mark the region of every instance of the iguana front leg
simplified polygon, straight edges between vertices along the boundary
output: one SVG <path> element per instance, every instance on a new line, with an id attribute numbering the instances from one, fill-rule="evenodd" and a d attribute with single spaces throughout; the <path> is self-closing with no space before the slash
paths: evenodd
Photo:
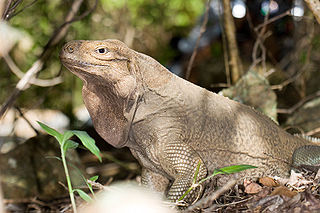
<path id="1" fill-rule="evenodd" d="M 176 202 L 189 188 L 192 184 L 196 173 L 197 167 L 200 163 L 199 171 L 197 177 L 196 182 L 206 177 L 207 173 L 207 169 L 203 161 L 194 149 L 188 145 L 180 142 L 171 142 L 165 144 L 161 147 L 159 151 L 160 159 L 160 163 L 162 167 L 167 173 L 170 176 L 174 179 L 173 183 L 169 189 L 167 197 L 170 201 Z M 183 200 L 188 204 L 195 202 L 201 195 L 202 191 L 202 187 L 197 187 L 188 194 Z"/>
<path id="2" fill-rule="evenodd" d="M 169 179 L 162 175 L 158 173 L 152 171 L 146 168 L 142 168 L 141 181 L 142 185 L 147 186 L 152 190 L 158 192 L 163 193 L 164 196 L 167 191 L 169 183 Z"/>

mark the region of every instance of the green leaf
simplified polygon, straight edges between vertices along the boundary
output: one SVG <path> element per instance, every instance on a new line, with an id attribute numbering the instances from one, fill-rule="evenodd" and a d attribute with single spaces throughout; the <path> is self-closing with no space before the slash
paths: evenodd
<path id="1" fill-rule="evenodd" d="M 201 160 L 199 160 L 199 162 L 197 166 L 193 181 L 193 184 L 195 184 L 199 173 L 199 171 L 201 164 Z"/>
<path id="2" fill-rule="evenodd" d="M 63 135 L 57 131 L 55 129 L 51 128 L 43 123 L 42 123 L 38 121 L 37 122 L 43 130 L 44 130 L 50 135 L 54 136 L 58 141 L 61 146 L 62 142 Z"/>
<path id="3" fill-rule="evenodd" d="M 178 201 L 182 201 L 190 192 L 194 187 L 192 186 L 190 187 L 189 187 L 187 191 L 178 199 Z"/>
<path id="4" fill-rule="evenodd" d="M 67 140 L 63 145 L 63 150 L 65 154 L 68 149 L 73 149 L 77 148 L 79 144 L 78 143 L 71 140 Z"/>
<path id="5" fill-rule="evenodd" d="M 257 167 L 249 165 L 232 165 L 234 166 L 230 166 L 218 169 L 220 171 L 227 174 L 237 173 L 238 172 L 249 169 L 257 168 Z"/>
<path id="6" fill-rule="evenodd" d="M 95 144 L 95 143 L 94 139 L 90 137 L 87 133 L 83 131 L 73 130 L 72 132 L 79 138 L 84 146 L 92 153 L 97 156 L 100 162 L 102 161 L 100 154 L 100 150 L 99 149 Z"/>
<path id="7" fill-rule="evenodd" d="M 87 202 L 91 202 L 92 200 L 92 198 L 86 193 L 82 190 L 80 189 L 75 189 L 72 191 L 76 191 L 82 199 L 86 201 Z"/>
<path id="8" fill-rule="evenodd" d="M 91 192 L 95 199 L 95 195 L 92 188 L 92 184 L 90 183 L 86 180 L 85 181 L 87 185 L 87 186 Z M 90 177 L 89 180 L 95 182 L 98 178 L 99 177 L 97 174 L 96 176 Z"/>
<path id="9" fill-rule="evenodd" d="M 199 181 L 199 185 L 200 184 L 206 181 L 219 174 L 230 174 L 242 171 L 248 169 L 250 169 L 257 168 L 257 167 L 249 165 L 232 165 L 234 166 L 229 166 L 218 169 L 215 169 L 213 173 L 209 176 Z"/>
<path id="10" fill-rule="evenodd" d="M 99 177 L 97 174 L 96 176 L 91 177 L 88 179 L 94 182 L 99 178 Z"/>
<path id="11" fill-rule="evenodd" d="M 69 130 L 67 131 L 63 134 L 63 138 L 62 143 L 64 143 L 70 139 L 74 134 L 72 131 Z"/>

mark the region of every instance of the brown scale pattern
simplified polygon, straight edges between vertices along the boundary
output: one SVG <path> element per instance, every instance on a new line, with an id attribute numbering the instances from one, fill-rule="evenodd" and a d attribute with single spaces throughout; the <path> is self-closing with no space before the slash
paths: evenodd
<path id="1" fill-rule="evenodd" d="M 168 162 L 171 166 L 173 171 L 171 175 L 175 178 L 174 182 L 168 192 L 168 196 L 169 200 L 176 201 L 187 191 L 192 184 L 193 179 L 194 179 L 198 164 L 200 163 L 199 174 L 198 172 L 197 181 L 198 181 L 206 177 L 207 173 L 207 170 L 202 160 L 198 154 L 188 145 L 176 142 L 176 143 L 172 142 L 167 145 L 165 151 Z M 185 197 L 184 201 L 190 204 L 190 203 L 194 202 L 197 197 L 199 197 L 199 193 L 203 193 L 198 186 L 197 188 L 193 190 Z"/>

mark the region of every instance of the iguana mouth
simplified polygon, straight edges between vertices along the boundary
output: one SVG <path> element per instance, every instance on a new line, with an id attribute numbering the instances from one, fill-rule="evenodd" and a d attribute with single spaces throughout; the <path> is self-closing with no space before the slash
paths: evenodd
<path id="1" fill-rule="evenodd" d="M 64 65 L 66 65 L 68 67 L 76 67 L 80 66 L 85 67 L 106 67 L 110 65 L 107 65 L 95 64 L 82 61 L 69 58 L 60 58 L 60 59 Z"/>
<path id="2" fill-rule="evenodd" d="M 97 67 L 101 67 L 107 69 L 105 68 L 110 66 L 106 65 L 97 65 L 72 59 L 70 58 L 62 58 L 60 59 L 64 66 L 71 72 L 76 75 L 81 79 L 84 81 L 87 81 L 87 79 L 91 78 L 94 76 L 98 76 L 100 72 L 95 70 L 94 68 Z"/>

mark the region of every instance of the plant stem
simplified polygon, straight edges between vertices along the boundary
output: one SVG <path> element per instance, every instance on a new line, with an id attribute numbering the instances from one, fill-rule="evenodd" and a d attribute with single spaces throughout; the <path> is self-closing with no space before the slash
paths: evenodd
<path id="1" fill-rule="evenodd" d="M 73 210 L 74 213 L 77 213 L 76 205 L 75 202 L 74 195 L 72 187 L 71 181 L 68 170 L 66 162 L 65 154 L 63 148 L 63 146 L 60 146 L 61 152 L 61 156 L 64 169 L 67 181 L 67 182 L 69 193 L 70 198 Z"/>

